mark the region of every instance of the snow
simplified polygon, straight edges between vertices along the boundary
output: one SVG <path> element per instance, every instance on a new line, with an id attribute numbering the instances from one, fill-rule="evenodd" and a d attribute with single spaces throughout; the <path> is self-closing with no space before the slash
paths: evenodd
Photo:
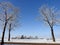
<path id="1" fill-rule="evenodd" d="M 4 42 L 15 42 L 26 43 L 59 43 L 60 45 L 60 39 L 57 39 L 56 42 L 51 41 L 53 40 L 41 39 L 12 39 L 9 41 L 6 39 L 5 38 Z"/>

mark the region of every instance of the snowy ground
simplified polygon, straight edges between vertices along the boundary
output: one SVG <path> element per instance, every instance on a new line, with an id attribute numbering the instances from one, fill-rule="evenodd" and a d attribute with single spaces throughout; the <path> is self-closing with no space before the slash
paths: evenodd
<path id="1" fill-rule="evenodd" d="M 8 39 L 5 39 L 4 42 L 18 42 L 23 43 L 21 42 L 26 43 L 59 43 L 60 45 L 60 39 L 57 39 L 56 42 L 53 42 L 52 40 L 40 39 L 12 39 L 9 41 L 6 40 Z"/>
<path id="2" fill-rule="evenodd" d="M 30 43 L 60 43 L 60 40 L 56 40 L 56 42 L 53 42 L 52 40 L 40 39 L 11 39 L 10 43 L 11 42 L 19 42 Z M 9 42 L 6 40 L 5 38 L 5 42 Z"/>

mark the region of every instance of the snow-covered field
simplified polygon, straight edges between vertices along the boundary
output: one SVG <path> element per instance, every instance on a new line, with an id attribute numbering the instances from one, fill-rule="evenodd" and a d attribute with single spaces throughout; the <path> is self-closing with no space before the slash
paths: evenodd
<path id="1" fill-rule="evenodd" d="M 6 39 L 5 38 L 4 42 L 15 42 L 26 43 L 59 43 L 60 45 L 60 39 L 56 39 L 56 42 L 53 42 L 52 40 L 40 39 L 12 39 L 9 41 Z M 0 38 L 0 40 L 1 40 L 1 39 Z"/>

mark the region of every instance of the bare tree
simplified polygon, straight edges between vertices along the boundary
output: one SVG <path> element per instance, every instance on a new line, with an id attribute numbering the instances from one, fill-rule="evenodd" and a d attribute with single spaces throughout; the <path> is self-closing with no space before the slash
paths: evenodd
<path id="1" fill-rule="evenodd" d="M 1 18 L 0 19 L 4 24 L 2 35 L 1 45 L 4 45 L 4 37 L 7 25 L 10 20 L 14 18 L 12 17 L 15 17 L 17 13 L 17 10 L 16 9 L 11 3 L 7 2 L 1 2 L 0 5 L 0 16 Z"/>
<path id="2" fill-rule="evenodd" d="M 60 11 L 58 11 L 54 8 L 49 8 L 48 6 L 44 5 L 40 7 L 42 8 L 39 9 L 40 14 L 41 14 L 39 18 L 40 19 L 41 19 L 46 23 L 48 24 L 51 30 L 51 33 L 53 41 L 55 42 L 55 38 L 53 29 L 54 25 L 56 25 L 58 22 L 59 21 L 57 17 L 59 14 L 58 12 Z"/>
<path id="3" fill-rule="evenodd" d="M 16 15 L 16 13 L 20 12 L 19 11 L 18 9 L 16 10 L 15 8 L 15 12 L 16 12 L 14 15 L 14 17 L 9 20 L 8 25 L 7 25 L 9 33 L 8 31 L 9 35 L 8 33 L 8 41 L 10 41 L 11 35 L 11 30 L 14 30 L 16 27 L 21 26 L 21 23 L 19 23 L 20 15 Z"/>

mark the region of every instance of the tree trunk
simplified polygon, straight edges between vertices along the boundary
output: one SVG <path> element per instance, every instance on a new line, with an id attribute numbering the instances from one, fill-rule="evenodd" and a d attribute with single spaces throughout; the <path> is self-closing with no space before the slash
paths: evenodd
<path id="1" fill-rule="evenodd" d="M 3 29 L 3 33 L 2 36 L 1 45 L 4 45 L 4 38 L 6 27 L 7 23 L 6 21 Z"/>
<path id="2" fill-rule="evenodd" d="M 9 42 L 10 40 L 10 31 L 9 29 L 8 40 Z"/>
<path id="3" fill-rule="evenodd" d="M 11 23 L 9 26 L 9 32 L 8 37 L 8 41 L 10 41 L 10 37 L 11 27 Z"/>
<path id="4" fill-rule="evenodd" d="M 53 27 L 51 27 L 51 31 L 53 42 L 55 42 L 55 38 L 54 34 Z"/>

